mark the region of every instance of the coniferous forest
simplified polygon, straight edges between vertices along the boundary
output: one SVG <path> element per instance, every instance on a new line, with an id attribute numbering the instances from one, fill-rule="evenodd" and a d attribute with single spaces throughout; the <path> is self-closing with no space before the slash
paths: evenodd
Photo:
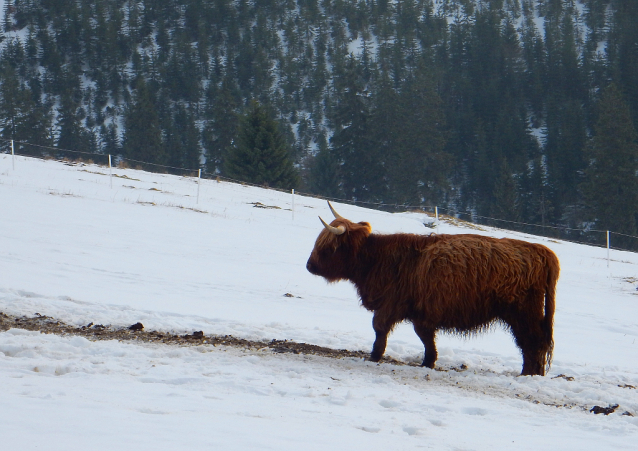
<path id="1" fill-rule="evenodd" d="M 0 46 L 0 138 L 17 140 L 17 152 L 41 154 L 43 149 L 25 143 L 65 150 L 80 150 L 176 168 L 202 169 L 205 173 L 350 200 L 413 207 L 436 205 L 475 216 L 576 229 L 606 228 L 627 235 L 638 235 L 638 1 L 629 0 L 96 0 L 6 0 Z"/>

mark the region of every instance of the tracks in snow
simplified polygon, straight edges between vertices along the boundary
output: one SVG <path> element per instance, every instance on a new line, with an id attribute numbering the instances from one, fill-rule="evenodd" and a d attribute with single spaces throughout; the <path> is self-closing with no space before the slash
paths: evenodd
<path id="1" fill-rule="evenodd" d="M 608 402 L 609 407 L 596 405 L 578 397 L 579 387 L 570 391 L 564 384 L 578 384 L 574 377 L 562 374 L 551 378 L 542 378 L 539 384 L 517 383 L 516 374 L 497 374 L 491 371 L 477 372 L 468 371 L 467 366 L 445 368 L 437 367 L 436 371 L 418 370 L 426 373 L 414 373 L 418 364 L 414 362 L 403 362 L 392 358 L 384 357 L 382 363 L 387 364 L 382 372 L 401 383 L 427 383 L 444 387 L 453 387 L 472 394 L 523 400 L 535 404 L 600 413 L 607 415 L 614 413 L 618 416 L 635 416 L 638 404 L 638 391 L 635 386 L 611 381 L 580 381 L 584 384 L 599 384 L 605 391 L 614 392 L 617 396 Z M 144 330 L 140 323 L 126 328 L 91 323 L 80 327 L 70 325 L 50 317 L 38 314 L 32 317 L 8 315 L 0 312 L 0 332 L 16 328 L 63 336 L 81 336 L 91 341 L 114 340 L 126 342 L 181 346 L 221 346 L 234 348 L 250 352 L 269 352 L 273 354 L 293 354 L 318 356 L 333 359 L 353 359 L 362 360 L 368 357 L 368 352 L 360 351 L 340 350 L 304 343 L 285 340 L 253 341 L 231 336 L 206 335 L 201 331 L 196 331 L 191 334 L 178 334 Z M 631 393 L 634 401 L 627 400 L 630 405 L 635 404 L 634 408 L 618 406 L 618 395 Z M 509 382 L 505 384 L 492 382 L 494 376 L 507 378 Z M 567 392 L 561 394 L 561 387 Z"/>

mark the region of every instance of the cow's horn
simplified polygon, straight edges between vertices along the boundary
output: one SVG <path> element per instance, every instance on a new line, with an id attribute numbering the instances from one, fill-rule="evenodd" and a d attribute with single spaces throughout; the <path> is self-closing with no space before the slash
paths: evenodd
<path id="1" fill-rule="evenodd" d="M 332 226 L 328 224 L 320 217 L 319 218 L 320 220 L 326 229 L 333 234 L 338 235 L 345 233 L 345 226 L 341 225 L 337 227 Z"/>
<path id="2" fill-rule="evenodd" d="M 332 206 L 330 202 L 331 201 L 327 201 L 330 209 L 333 214 L 334 215 L 336 219 L 345 219 L 340 215 L 338 214 Z"/>

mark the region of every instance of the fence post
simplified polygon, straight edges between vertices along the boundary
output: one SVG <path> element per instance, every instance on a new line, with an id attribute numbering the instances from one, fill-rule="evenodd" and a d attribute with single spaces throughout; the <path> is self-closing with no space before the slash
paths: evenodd
<path id="1" fill-rule="evenodd" d="M 438 222 L 439 219 L 438 212 L 438 206 L 435 206 L 435 218 Z"/>
<path id="2" fill-rule="evenodd" d="M 11 146 L 12 162 L 12 169 L 15 170 L 15 160 L 14 145 L 14 141 L 12 138 L 11 142 Z"/>
<path id="3" fill-rule="evenodd" d="M 607 237 L 607 266 L 609 269 L 610 255 L 610 233 L 608 229 L 606 233 Z"/>
<path id="4" fill-rule="evenodd" d="M 196 204 L 198 204 L 199 198 L 200 189 L 201 173 L 201 167 L 198 171 L 197 191 L 197 195 Z"/>
<path id="5" fill-rule="evenodd" d="M 111 190 L 112 188 L 112 167 L 111 156 L 109 153 L 108 157 L 109 167 L 110 185 Z"/>
<path id="6" fill-rule="evenodd" d="M 291 207 L 292 213 L 292 219 L 294 222 L 295 210 L 295 191 L 293 187 L 292 192 L 292 209 Z"/>

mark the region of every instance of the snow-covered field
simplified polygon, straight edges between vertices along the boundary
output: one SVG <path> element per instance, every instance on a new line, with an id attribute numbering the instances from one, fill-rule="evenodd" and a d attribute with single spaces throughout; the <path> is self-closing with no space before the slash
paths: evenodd
<path id="1" fill-rule="evenodd" d="M 0 334 L 0 449 L 107 450 L 127 448 L 142 450 L 328 450 L 379 449 L 489 450 L 497 449 L 634 450 L 638 437 L 638 255 L 613 251 L 607 268 L 606 250 L 493 229 L 473 230 L 441 222 L 438 233 L 475 233 L 522 238 L 552 247 L 561 260 L 562 272 L 558 287 L 554 363 L 547 377 L 518 377 L 522 360 L 509 334 L 500 329 L 471 339 L 440 335 L 438 371 L 370 362 L 204 346 L 185 348 L 54 336 L 14 329 Z M 15 315 L 45 314 L 78 326 L 90 323 L 126 326 L 140 321 L 149 330 L 227 334 L 254 340 L 289 339 L 340 349 L 369 350 L 374 337 L 370 313 L 360 307 L 353 288 L 348 283 L 328 284 L 307 272 L 304 264 L 322 227 L 316 215 L 331 218 L 325 201 L 296 196 L 293 219 L 291 194 L 202 179 L 198 203 L 195 179 L 117 169 L 110 189 L 108 169 L 20 157 L 0 156 L 0 311 Z M 430 232 L 423 226 L 424 214 L 391 214 L 335 203 L 337 210 L 348 219 L 369 221 L 376 232 Z M 421 361 L 422 345 L 409 325 L 402 325 L 390 337 L 387 355 L 406 361 Z M 590 407 L 620 404 L 609 416 L 590 414 Z"/>

